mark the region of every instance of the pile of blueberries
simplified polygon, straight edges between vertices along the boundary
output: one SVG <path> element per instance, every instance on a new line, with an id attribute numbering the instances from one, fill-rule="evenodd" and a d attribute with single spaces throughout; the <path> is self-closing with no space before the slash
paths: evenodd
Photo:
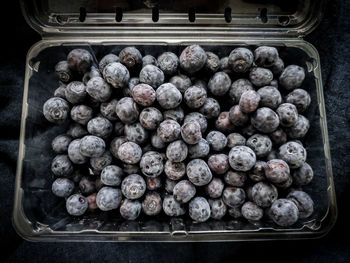
<path id="1" fill-rule="evenodd" d="M 136 47 L 125 47 L 118 55 L 108 54 L 98 62 L 87 49 L 72 49 L 65 60 L 58 63 L 55 68 L 61 84 L 43 106 L 43 114 L 48 121 L 58 124 L 70 122 L 67 132 L 53 139 L 52 148 L 57 155 L 52 162 L 51 169 L 55 177 L 52 187 L 53 194 L 66 199 L 66 208 L 69 215 L 80 216 L 87 212 L 116 210 L 125 220 L 136 220 L 142 212 L 148 216 L 156 216 L 162 213 L 170 217 L 177 217 L 187 214 L 195 222 L 204 222 L 210 218 L 219 220 L 225 217 L 242 218 L 254 222 L 264 219 L 275 222 L 278 226 L 289 226 L 313 214 L 313 200 L 300 188 L 313 180 L 313 170 L 306 161 L 307 153 L 301 141 L 310 127 L 308 119 L 302 115 L 307 109 L 311 101 L 310 96 L 306 90 L 300 88 L 305 78 L 305 69 L 296 65 L 285 66 L 275 47 L 261 46 L 252 51 L 244 47 L 235 48 L 227 57 L 220 58 L 214 53 L 204 51 L 200 45 L 192 45 L 183 49 L 179 57 L 171 52 L 163 52 L 157 59 L 150 55 L 143 56 Z"/>

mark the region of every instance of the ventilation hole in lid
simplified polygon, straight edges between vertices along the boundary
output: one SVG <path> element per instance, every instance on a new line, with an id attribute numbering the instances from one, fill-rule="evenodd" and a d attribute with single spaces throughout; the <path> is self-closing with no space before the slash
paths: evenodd
<path id="1" fill-rule="evenodd" d="M 154 7 L 153 9 L 152 7 L 152 21 L 154 22 L 158 22 L 159 18 L 159 9 L 158 7 Z"/>
<path id="2" fill-rule="evenodd" d="M 190 22 L 195 22 L 196 19 L 195 14 L 195 9 L 193 8 L 189 8 L 188 13 L 188 18 Z"/>
<path id="3" fill-rule="evenodd" d="M 86 8 L 82 7 L 80 7 L 80 11 L 79 20 L 80 22 L 84 22 L 86 18 Z"/>
<path id="4" fill-rule="evenodd" d="M 279 15 L 278 20 L 281 25 L 286 26 L 290 23 L 290 19 L 289 16 L 280 16 Z"/>
<path id="5" fill-rule="evenodd" d="M 123 17 L 123 12 L 122 8 L 118 7 L 117 7 L 115 12 L 116 12 L 115 20 L 118 22 L 121 22 Z"/>
<path id="6" fill-rule="evenodd" d="M 232 14 L 231 16 L 232 9 L 230 7 L 226 7 L 228 8 L 225 8 L 224 14 L 225 20 L 228 24 L 229 23 L 232 21 Z"/>
<path id="7" fill-rule="evenodd" d="M 260 18 L 262 22 L 263 23 L 267 23 L 268 20 L 267 15 L 267 8 L 262 8 L 260 11 Z"/>

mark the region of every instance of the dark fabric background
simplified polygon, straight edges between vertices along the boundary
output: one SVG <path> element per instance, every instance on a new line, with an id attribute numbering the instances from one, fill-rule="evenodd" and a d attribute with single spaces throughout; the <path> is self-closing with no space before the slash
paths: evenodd
<path id="1" fill-rule="evenodd" d="M 240 260 L 248 261 L 253 259 L 260 262 L 265 258 L 269 261 L 290 262 L 350 262 L 350 250 L 348 214 L 350 197 L 350 132 L 349 128 L 350 122 L 349 106 L 350 98 L 350 15 L 350 1 L 329 1 L 324 18 L 316 30 L 305 39 L 315 45 L 320 53 L 330 142 L 339 213 L 336 225 L 326 237 L 317 240 L 299 241 L 220 243 L 190 243 L 186 244 L 148 243 L 32 243 L 22 240 L 14 231 L 11 222 L 13 203 L 14 186 L 19 134 L 24 75 L 25 57 L 30 46 L 40 39 L 39 35 L 30 28 L 23 19 L 17 1 L 9 6 L 2 6 L 1 21 L 2 48 L 0 54 L 0 212 L 0 235 L 1 245 L 0 261 L 13 262 L 88 262 L 95 261 L 138 262 L 234 262 Z"/>

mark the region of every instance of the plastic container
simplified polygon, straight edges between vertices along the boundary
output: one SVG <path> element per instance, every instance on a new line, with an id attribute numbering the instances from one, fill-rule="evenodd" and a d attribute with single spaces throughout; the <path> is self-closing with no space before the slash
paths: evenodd
<path id="1" fill-rule="evenodd" d="M 25 0 L 21 1 L 24 14 L 29 24 L 42 35 L 42 40 L 32 46 L 27 54 L 19 153 L 18 158 L 13 222 L 16 230 L 25 239 L 35 241 L 213 241 L 227 241 L 316 238 L 325 235 L 335 223 L 337 212 L 325 112 L 319 56 L 317 50 L 310 44 L 302 39 L 302 36 L 314 29 L 322 14 L 323 1 L 290 1 L 281 5 L 242 0 L 216 1 L 215 5 L 208 1 L 201 1 L 200 6 L 197 1 L 168 1 L 162 4 L 155 1 L 112 1 L 78 1 Z M 142 217 L 133 222 L 123 220 L 115 213 L 102 213 L 75 218 L 68 216 L 65 210 L 64 200 L 56 198 L 51 192 L 50 162 L 53 156 L 50 146 L 52 139 L 67 127 L 49 125 L 42 115 L 42 105 L 50 97 L 58 86 L 53 70 L 56 63 L 65 58 L 70 49 L 77 47 L 84 47 L 92 50 L 98 59 L 112 50 L 117 52 L 126 46 L 134 45 L 142 52 L 156 56 L 167 49 L 179 53 L 187 45 L 194 43 L 199 44 L 206 50 L 213 51 L 221 57 L 229 54 L 230 50 L 238 46 L 248 46 L 252 48 L 258 45 L 269 45 L 277 47 L 286 64 L 294 63 L 303 66 L 308 73 L 303 85 L 310 93 L 312 100 L 311 106 L 306 115 L 312 125 L 304 142 L 309 155 L 307 161 L 313 167 L 315 174 L 313 182 L 305 188 L 315 202 L 315 212 L 311 217 L 288 228 L 276 228 L 267 223 L 251 223 L 226 217 L 221 221 L 210 221 L 196 225 L 187 218 L 176 218 L 172 219 L 157 217 L 157 221 Z"/>

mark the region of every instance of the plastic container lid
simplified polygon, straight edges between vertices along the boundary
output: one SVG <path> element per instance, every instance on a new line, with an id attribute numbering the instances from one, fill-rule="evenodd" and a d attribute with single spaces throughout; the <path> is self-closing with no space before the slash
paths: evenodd
<path id="1" fill-rule="evenodd" d="M 172 0 L 168 1 L 146 0 L 102 0 L 96 1 L 90 0 L 80 1 L 62 0 L 21 0 L 22 10 L 29 24 L 44 37 L 48 37 L 59 34 L 84 34 L 89 35 L 100 34 L 117 36 L 124 33 L 141 35 L 145 34 L 188 35 L 199 34 L 203 35 L 224 34 L 228 36 L 261 36 L 265 38 L 290 37 L 302 37 L 312 31 L 317 25 L 321 18 L 325 0 L 305 0 L 283 1 L 255 0 L 219 0 L 215 1 L 209 0 Z"/>

